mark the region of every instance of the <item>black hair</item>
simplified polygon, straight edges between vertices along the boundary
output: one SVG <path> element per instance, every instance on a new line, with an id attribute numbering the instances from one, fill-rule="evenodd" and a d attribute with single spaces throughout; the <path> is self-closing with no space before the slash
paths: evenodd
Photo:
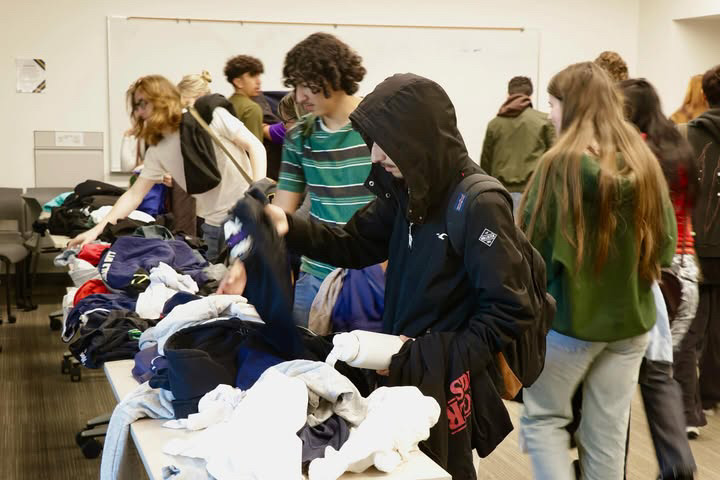
<path id="1" fill-rule="evenodd" d="M 287 53 L 283 69 L 284 84 L 288 87 L 295 88 L 302 85 L 306 85 L 315 93 L 322 91 L 326 98 L 330 96 L 330 90 L 342 91 L 351 96 L 358 91 L 360 81 L 364 78 L 366 70 L 362 65 L 362 58 L 347 45 L 335 36 L 325 33 L 314 33 L 296 45 Z"/>
<path id="2" fill-rule="evenodd" d="M 716 108 L 720 107 L 720 65 L 717 65 L 704 73 L 702 80 L 702 85 L 703 91 L 707 99 L 709 106 Z"/>
<path id="3" fill-rule="evenodd" d="M 678 176 L 680 167 L 684 168 L 687 175 L 687 192 L 690 205 L 694 204 L 698 189 L 698 172 L 692 148 L 673 123 L 663 114 L 659 97 L 654 87 L 644 78 L 624 80 L 618 84 L 624 96 L 626 116 L 641 132 L 645 133 L 648 146 L 657 158 L 671 190 L 678 185 Z"/>
<path id="4" fill-rule="evenodd" d="M 508 94 L 511 95 L 520 93 L 529 96 L 531 96 L 533 92 L 533 85 L 531 79 L 527 77 L 523 76 L 515 76 L 509 81 L 508 86 Z"/>
<path id="5" fill-rule="evenodd" d="M 245 55 L 239 55 L 229 59 L 226 63 L 224 70 L 224 73 L 228 82 L 232 84 L 234 79 L 242 76 L 243 74 L 248 73 L 252 76 L 264 73 L 264 68 L 262 62 L 257 58 Z"/>

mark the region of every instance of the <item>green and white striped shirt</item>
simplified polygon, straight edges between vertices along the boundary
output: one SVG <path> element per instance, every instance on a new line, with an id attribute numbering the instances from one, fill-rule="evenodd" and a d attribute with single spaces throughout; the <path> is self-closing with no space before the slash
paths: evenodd
<path id="1" fill-rule="evenodd" d="M 305 117 L 296 127 L 290 130 L 286 136 L 282 157 L 278 189 L 302 194 L 307 189 L 311 199 L 310 215 L 315 221 L 334 226 L 343 226 L 356 211 L 374 199 L 374 195 L 364 187 L 364 183 L 370 171 L 370 152 L 361 136 L 349 123 L 336 131 L 330 131 L 322 122 L 320 118 Z M 304 257 L 302 257 L 301 271 L 309 273 L 322 279 L 336 267 Z M 306 121 L 313 121 L 312 133 L 307 133 Z"/>

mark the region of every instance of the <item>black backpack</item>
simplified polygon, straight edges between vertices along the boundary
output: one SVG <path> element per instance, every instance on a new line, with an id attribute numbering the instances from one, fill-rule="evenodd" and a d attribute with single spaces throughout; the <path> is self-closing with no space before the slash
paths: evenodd
<path id="1" fill-rule="evenodd" d="M 503 376 L 505 387 L 504 398 L 514 398 L 521 385 L 528 388 L 538 377 L 543 370 L 546 347 L 546 336 L 551 326 L 556 310 L 555 300 L 546 290 L 546 265 L 541 255 L 531 244 L 523 232 L 516 226 L 519 250 L 529 262 L 532 270 L 533 286 L 531 293 L 534 297 L 533 302 L 536 307 L 535 323 L 523 333 L 521 337 L 506 347 L 498 358 L 498 369 Z M 489 192 L 498 192 L 506 199 L 512 212 L 512 199 L 508 191 L 496 178 L 483 174 L 472 174 L 463 179 L 454 191 L 447 209 L 447 233 L 454 250 L 460 254 L 464 251 L 466 213 L 470 208 L 458 210 L 454 207 L 462 202 L 471 205 L 479 195 Z"/>

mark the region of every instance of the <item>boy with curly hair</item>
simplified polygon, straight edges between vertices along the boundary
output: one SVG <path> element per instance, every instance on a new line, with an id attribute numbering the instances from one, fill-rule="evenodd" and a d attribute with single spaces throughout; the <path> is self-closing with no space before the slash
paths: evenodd
<path id="1" fill-rule="evenodd" d="M 264 70 L 263 64 L 259 59 L 245 55 L 239 55 L 229 59 L 225 65 L 224 72 L 228 82 L 233 85 L 234 94 L 227 99 L 233 104 L 236 115 L 244 124 L 259 140 L 263 142 L 263 115 L 262 108 L 252 98 L 261 94 L 261 81 L 260 77 Z"/>
<path id="2" fill-rule="evenodd" d="M 310 198 L 310 215 L 314 221 L 333 226 L 343 226 L 356 211 L 375 198 L 363 184 L 371 169 L 370 153 L 361 135 L 351 127 L 349 117 L 361 100 L 355 95 L 366 72 L 360 56 L 335 36 L 324 33 L 314 33 L 293 47 L 286 56 L 283 70 L 284 84 L 294 89 L 297 103 L 307 113 L 288 134 L 284 145 L 277 193 L 273 203 L 289 213 L 296 211 L 306 190 Z M 322 281 L 336 267 L 303 256 L 295 291 L 294 316 L 299 325 L 307 325 L 311 306 Z"/>

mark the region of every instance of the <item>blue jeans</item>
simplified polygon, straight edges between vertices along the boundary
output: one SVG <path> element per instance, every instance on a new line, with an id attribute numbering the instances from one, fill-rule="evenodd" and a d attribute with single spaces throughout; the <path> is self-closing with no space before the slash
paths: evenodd
<path id="1" fill-rule="evenodd" d="M 534 384 L 523 392 L 524 410 L 521 420 L 523 438 L 531 458 L 535 480 L 576 480 L 569 454 L 570 438 L 565 428 L 572 420 L 571 399 L 579 384 L 583 382 L 582 418 L 576 436 L 583 478 L 589 480 L 623 480 L 625 444 L 632 398 L 637 388 L 639 368 L 649 340 L 647 334 L 609 343 L 582 341 L 551 330 L 547 337 L 547 350 L 544 370 Z"/>
<path id="2" fill-rule="evenodd" d="M 296 324 L 307 327 L 309 322 L 309 315 L 313 301 L 322 283 L 322 279 L 305 272 L 301 272 L 295 285 L 295 294 L 293 310 L 293 314 Z"/>
<path id="3" fill-rule="evenodd" d="M 207 246 L 207 258 L 210 263 L 215 263 L 224 245 L 224 231 L 222 227 L 218 226 L 213 226 L 206 223 L 202 223 L 203 240 Z"/>

